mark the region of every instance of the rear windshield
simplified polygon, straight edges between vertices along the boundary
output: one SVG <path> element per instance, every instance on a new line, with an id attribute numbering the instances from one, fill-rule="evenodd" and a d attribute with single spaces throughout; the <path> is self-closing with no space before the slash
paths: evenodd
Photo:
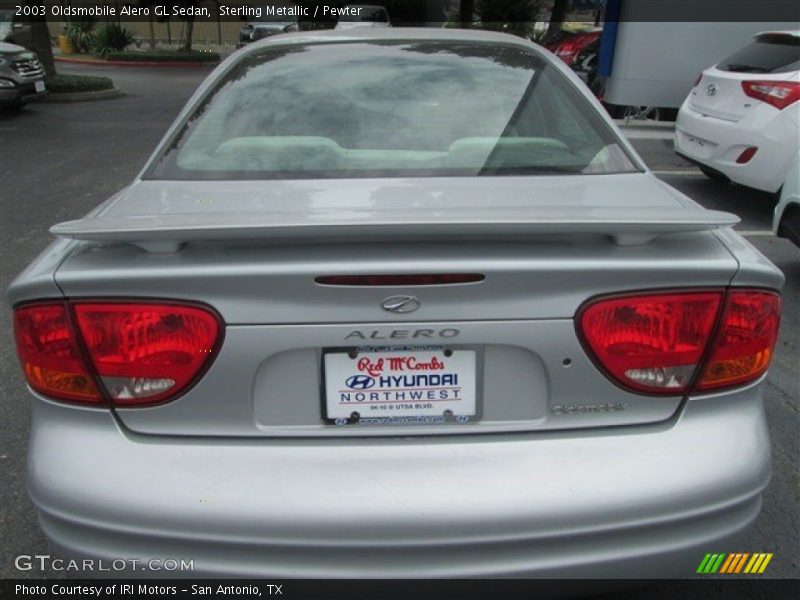
<path id="1" fill-rule="evenodd" d="M 800 37 L 783 34 L 765 34 L 757 37 L 756 41 L 736 52 L 717 65 L 717 69 L 734 72 L 771 73 L 780 73 L 800 70 Z"/>
<path id="2" fill-rule="evenodd" d="M 596 110 L 567 79 L 526 48 L 494 44 L 423 42 L 310 44 L 263 49 L 243 57 L 205 97 L 146 175 L 155 179 L 285 179 L 542 174 L 620 173 L 637 170 Z"/>

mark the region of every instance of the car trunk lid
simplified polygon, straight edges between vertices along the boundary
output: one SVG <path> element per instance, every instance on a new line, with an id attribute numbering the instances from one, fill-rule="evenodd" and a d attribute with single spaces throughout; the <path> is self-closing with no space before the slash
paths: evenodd
<path id="1" fill-rule="evenodd" d="M 724 71 L 717 68 L 712 68 L 704 70 L 698 84 L 690 91 L 689 102 L 691 109 L 705 116 L 732 122 L 739 122 L 756 107 L 761 104 L 761 100 L 746 95 L 743 88 L 743 83 L 747 81 L 785 81 L 791 78 L 791 73 L 763 73 L 747 71 Z"/>
<path id="2" fill-rule="evenodd" d="M 159 406 L 115 411 L 128 429 L 143 434 L 266 437 L 313 437 L 451 434 L 595 427 L 664 421 L 676 413 L 681 397 L 650 397 L 620 390 L 597 369 L 580 344 L 573 318 L 581 303 L 599 294 L 646 289 L 727 286 L 738 264 L 718 238 L 704 231 L 736 222 L 729 214 L 707 212 L 647 174 L 568 177 L 395 180 L 185 183 L 181 182 L 139 182 L 89 218 L 54 231 L 91 242 L 79 244 L 56 273 L 56 282 L 70 298 L 135 297 L 192 300 L 214 306 L 226 323 L 225 340 L 208 372 L 191 390 L 176 400 Z M 325 356 L 332 352 L 441 352 L 450 350 L 471 361 L 480 418 L 465 423 L 344 426 L 323 419 L 326 383 Z M 476 273 L 484 277 L 467 285 L 320 286 L 319 276 Z M 387 299 L 398 296 L 414 297 L 420 305 L 411 313 L 387 311 Z M 178 244 L 166 253 L 143 251 L 150 230 L 160 232 L 155 241 Z M 244 222 L 239 215 L 259 215 L 257 222 Z M 671 224 L 668 231 L 659 230 L 663 217 Z M 619 236 L 633 244 L 614 243 Z"/>

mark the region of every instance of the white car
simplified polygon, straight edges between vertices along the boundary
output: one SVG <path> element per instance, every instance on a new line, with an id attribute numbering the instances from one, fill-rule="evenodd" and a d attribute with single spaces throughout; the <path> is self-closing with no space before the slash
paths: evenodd
<path id="1" fill-rule="evenodd" d="M 772 193 L 777 192 L 784 183 L 792 160 L 800 147 L 800 37 L 800 31 L 759 33 L 753 42 L 702 73 L 679 111 L 675 131 L 675 149 L 677 153 L 697 165 L 706 175 Z"/>
<path id="2" fill-rule="evenodd" d="M 334 29 L 350 29 L 360 27 L 370 27 L 374 28 L 391 27 L 389 16 L 386 8 L 382 6 L 366 5 L 347 5 L 344 9 Z"/>
<path id="3" fill-rule="evenodd" d="M 787 238 L 800 247 L 800 151 L 794 157 L 781 192 L 780 199 L 774 211 L 773 230 L 777 236 Z"/>

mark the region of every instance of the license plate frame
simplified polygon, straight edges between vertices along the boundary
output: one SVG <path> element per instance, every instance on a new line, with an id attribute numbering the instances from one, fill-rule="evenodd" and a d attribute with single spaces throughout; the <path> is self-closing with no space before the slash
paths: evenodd
<path id="1" fill-rule="evenodd" d="M 320 359 L 320 401 L 322 422 L 327 425 L 342 426 L 397 426 L 420 425 L 424 426 L 439 425 L 463 425 L 480 421 L 483 416 L 482 390 L 483 386 L 483 350 L 480 345 L 438 346 L 342 347 L 322 349 Z M 471 387 L 473 402 L 467 401 L 466 405 L 457 405 L 446 402 L 435 404 L 437 413 L 441 407 L 441 415 L 430 415 L 432 409 L 421 409 L 418 414 L 408 414 L 406 409 L 401 410 L 383 409 L 370 410 L 371 415 L 361 415 L 362 409 L 357 418 L 334 411 L 329 410 L 328 394 L 331 389 L 340 387 L 339 385 L 329 386 L 329 378 L 338 366 L 330 363 L 328 356 L 343 355 L 351 362 L 353 374 L 358 374 L 356 360 L 365 358 L 374 359 L 380 355 L 385 359 L 390 358 L 386 353 L 391 353 L 393 358 L 404 358 L 414 354 L 424 359 L 428 357 L 428 353 L 435 353 L 436 357 L 447 365 L 447 359 L 459 361 L 467 359 L 472 361 L 472 376 L 470 381 L 460 381 L 469 393 Z M 444 414 L 444 410 L 453 406 L 459 406 L 458 413 Z M 368 401 L 360 406 L 376 406 Z M 431 402 L 425 399 L 418 401 L 426 404 Z M 396 371 L 389 374 L 400 375 Z M 378 416 L 375 412 L 385 413 Z M 355 359 L 350 355 L 357 354 Z M 457 372 L 461 376 L 461 368 Z M 447 353 L 452 353 L 448 358 Z"/>

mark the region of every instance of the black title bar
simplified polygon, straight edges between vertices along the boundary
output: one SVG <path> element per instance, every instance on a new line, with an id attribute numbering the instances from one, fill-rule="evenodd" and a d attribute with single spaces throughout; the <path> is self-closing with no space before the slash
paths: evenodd
<path id="1" fill-rule="evenodd" d="M 348 10 L 348 4 L 359 4 L 354 0 L 83 0 L 0 0 L 0 10 L 13 12 L 18 18 L 43 16 L 50 21 L 61 21 L 93 19 L 102 22 L 185 20 L 214 22 L 261 20 L 267 14 L 303 22 L 334 23 Z M 569 0 L 575 11 L 567 15 L 567 20 L 575 22 L 595 22 L 602 19 L 606 11 L 610 14 L 619 14 L 618 20 L 622 22 L 763 22 L 786 23 L 790 29 L 800 29 L 800 3 L 796 0 Z M 458 25 L 461 21 L 459 0 L 383 0 L 373 3 L 385 7 L 394 26 L 437 24 Z M 473 0 L 473 23 L 545 22 L 549 20 L 550 2 L 514 2 L 510 0 Z"/>

